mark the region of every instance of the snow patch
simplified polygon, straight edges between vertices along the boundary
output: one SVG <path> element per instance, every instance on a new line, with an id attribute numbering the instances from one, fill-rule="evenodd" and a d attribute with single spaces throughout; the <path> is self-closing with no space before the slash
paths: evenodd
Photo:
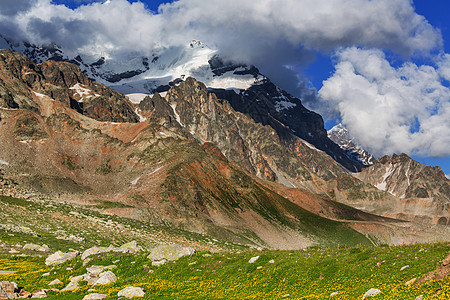
<path id="1" fill-rule="evenodd" d="M 162 165 L 161 167 L 157 168 L 150 173 L 148 174 L 151 175 L 155 173 L 161 169 L 162 169 Z"/>
<path id="2" fill-rule="evenodd" d="M 384 181 L 380 183 L 379 183 L 376 185 L 374 186 L 376 187 L 380 190 L 386 191 L 386 182 Z"/>
<path id="3" fill-rule="evenodd" d="M 133 185 L 136 185 L 139 180 L 141 177 L 140 176 L 135 179 L 129 182 Z"/>
<path id="4" fill-rule="evenodd" d="M 80 83 L 78 83 L 68 89 L 75 90 L 75 94 L 77 94 L 82 98 L 83 96 L 87 96 L 90 98 L 94 96 L 100 96 L 100 95 L 95 93 L 91 90 L 82 86 Z M 82 102 L 82 100 L 77 101 L 80 102 Z"/>
<path id="5" fill-rule="evenodd" d="M 130 94 L 126 94 L 126 95 L 131 102 L 135 104 L 138 104 L 143 101 L 146 96 L 151 96 L 151 94 L 141 93 L 132 93 Z"/>
<path id="6" fill-rule="evenodd" d="M 179 115 L 176 111 L 176 108 L 177 104 L 175 103 L 171 104 L 170 105 L 170 106 L 172 109 L 176 118 L 176 121 L 183 127 L 185 127 L 183 123 L 182 124 L 181 119 Z"/>
<path id="7" fill-rule="evenodd" d="M 301 141 L 309 148 L 319 152 L 323 152 L 323 151 L 318 149 L 313 145 L 306 141 L 298 137 L 297 138 Z"/>
<path id="8" fill-rule="evenodd" d="M 145 122 L 147 119 L 148 118 L 144 118 L 141 114 L 139 114 L 140 109 L 139 108 L 135 108 L 135 112 L 138 117 L 139 117 L 139 121 L 141 122 Z"/>
<path id="9" fill-rule="evenodd" d="M 275 104 L 275 108 L 277 112 L 282 112 L 280 111 L 288 109 L 298 106 L 294 103 L 289 101 L 281 100 L 282 101 L 277 101 Z"/>
<path id="10" fill-rule="evenodd" d="M 391 165 L 393 164 L 389 164 L 389 166 L 387 166 L 385 170 L 385 174 L 383 175 L 382 180 L 381 182 L 376 184 L 375 187 L 376 187 L 380 190 L 386 191 L 387 189 L 387 184 L 386 180 L 395 170 L 395 168 Z"/>
<path id="11" fill-rule="evenodd" d="M 52 100 L 53 101 L 55 100 L 46 95 L 33 91 L 32 91 L 35 95 L 41 99 L 46 98 L 48 98 Z"/>
<path id="12" fill-rule="evenodd" d="M 9 163 L 5 161 L 0 159 L 0 164 L 7 165 L 8 167 Z"/>

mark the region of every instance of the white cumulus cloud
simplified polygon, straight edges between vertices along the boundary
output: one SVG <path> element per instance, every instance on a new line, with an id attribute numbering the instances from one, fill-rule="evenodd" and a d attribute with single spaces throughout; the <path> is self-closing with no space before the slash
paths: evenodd
<path id="1" fill-rule="evenodd" d="M 183 45 L 193 39 L 201 40 L 210 46 L 215 47 L 226 56 L 269 68 L 273 65 L 294 65 L 312 61 L 311 50 L 329 51 L 341 46 L 363 46 L 385 48 L 407 55 L 417 52 L 425 53 L 442 45 L 442 38 L 440 32 L 431 26 L 425 18 L 415 13 L 411 0 L 285 0 L 281 2 L 277 0 L 207 0 L 181 0 L 160 6 L 158 15 L 146 9 L 143 3 L 137 2 L 131 4 L 125 0 L 113 0 L 106 2 L 94 2 L 73 10 L 61 5 L 55 5 L 49 0 L 5 0 L 0 3 L 0 34 L 8 33 L 10 37 L 25 38 L 34 43 L 55 42 L 67 50 L 106 53 L 128 51 L 136 51 L 147 53 L 159 46 L 176 46 Z"/>
<path id="2" fill-rule="evenodd" d="M 388 49 L 407 56 L 417 53 L 426 55 L 431 51 L 442 48 L 442 37 L 440 31 L 432 27 L 424 17 L 417 14 L 410 0 L 285 0 L 281 2 L 277 0 L 180 0 L 160 6 L 158 13 L 151 12 L 140 2 L 129 3 L 125 0 L 97 1 L 79 0 L 84 4 L 74 11 L 62 5 L 54 5 L 51 0 L 0 0 L 0 35 L 37 44 L 53 42 L 61 46 L 67 54 L 93 54 L 114 59 L 129 57 L 130 53 L 149 55 L 156 49 L 163 47 L 174 47 L 185 45 L 192 39 L 197 39 L 218 50 L 222 56 L 255 65 L 281 87 L 298 96 L 308 93 L 305 89 L 305 79 L 295 70 L 313 61 L 315 50 L 327 53 L 339 47 L 361 46 Z"/>
<path id="3" fill-rule="evenodd" d="M 393 67 L 386 58 L 382 51 L 371 49 L 367 50 L 352 47 L 339 50 L 336 55 L 337 63 L 335 67 L 335 72 L 323 85 L 319 92 L 321 98 L 322 112 L 331 118 L 341 118 L 342 122 L 361 145 L 377 156 L 388 154 L 404 152 L 410 154 L 429 156 L 450 156 L 450 89 L 444 85 L 438 71 L 433 67 L 425 65 L 418 66 L 412 63 L 405 63 L 397 68 Z"/>

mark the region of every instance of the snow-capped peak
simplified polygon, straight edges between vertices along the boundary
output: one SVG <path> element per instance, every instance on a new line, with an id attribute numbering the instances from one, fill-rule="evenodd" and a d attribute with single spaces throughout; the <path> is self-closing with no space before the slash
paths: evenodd
<path id="1" fill-rule="evenodd" d="M 365 150 L 359 145 L 353 139 L 346 128 L 340 123 L 339 123 L 328 131 L 328 137 L 334 142 L 342 149 L 346 151 L 349 155 L 353 156 L 366 166 L 372 165 L 374 163 L 375 159 L 370 153 Z"/>

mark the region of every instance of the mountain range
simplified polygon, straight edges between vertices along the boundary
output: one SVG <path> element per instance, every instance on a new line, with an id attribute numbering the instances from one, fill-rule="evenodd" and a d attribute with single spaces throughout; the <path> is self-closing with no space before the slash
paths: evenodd
<path id="1" fill-rule="evenodd" d="M 15 45 L 5 40 L 2 45 L 26 55 L 9 50 L 0 50 L 0 132 L 2 136 L 0 162 L 5 191 L 11 191 L 11 186 L 42 195 L 50 195 L 65 201 L 80 201 L 88 205 L 105 200 L 122 203 L 108 212 L 154 223 L 206 234 L 225 240 L 274 248 L 299 248 L 316 244 L 395 243 L 448 240 L 450 220 L 449 200 L 450 184 L 440 168 L 421 165 L 404 154 L 376 159 L 352 141 L 341 125 L 327 134 L 321 116 L 305 108 L 300 100 L 276 86 L 254 66 L 227 61 L 199 41 L 194 41 L 182 48 L 160 50 L 147 57 L 131 56 L 122 60 L 110 60 L 104 57 L 68 56 L 55 45 L 41 47 L 24 43 Z"/>

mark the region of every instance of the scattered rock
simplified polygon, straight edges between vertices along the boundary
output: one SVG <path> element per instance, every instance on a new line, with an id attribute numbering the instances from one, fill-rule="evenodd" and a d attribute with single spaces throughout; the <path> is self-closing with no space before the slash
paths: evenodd
<path id="1" fill-rule="evenodd" d="M 443 266 L 445 266 L 443 267 L 450 265 L 450 254 L 443 260 L 442 265 Z"/>
<path id="2" fill-rule="evenodd" d="M 79 252 L 77 251 L 70 251 L 63 253 L 62 251 L 58 251 L 52 254 L 48 257 L 47 258 L 45 262 L 46 265 L 55 265 L 63 263 L 74 258 L 79 255 Z"/>
<path id="3" fill-rule="evenodd" d="M 81 256 L 81 259 L 84 260 L 89 256 L 92 255 L 103 253 L 107 251 L 107 248 L 105 247 L 100 247 L 94 246 L 84 251 Z"/>
<path id="4" fill-rule="evenodd" d="M 69 280 L 71 280 L 71 282 L 73 282 L 77 283 L 83 280 L 84 279 L 84 275 L 81 275 L 73 277 Z"/>
<path id="5" fill-rule="evenodd" d="M 56 279 L 52 281 L 47 285 L 55 285 L 60 284 L 63 282 L 58 279 Z"/>
<path id="6" fill-rule="evenodd" d="M 442 262 L 440 266 L 434 271 L 429 272 L 429 273 L 419 280 L 419 283 L 422 283 L 430 281 L 437 281 L 442 280 L 447 277 L 450 276 L 450 253 Z"/>
<path id="7" fill-rule="evenodd" d="M 7 251 L 11 254 L 15 254 L 20 253 L 20 252 L 13 248 L 12 247 L 10 251 Z"/>
<path id="8" fill-rule="evenodd" d="M 34 291 L 31 293 L 31 298 L 46 298 L 47 296 L 47 290 L 43 289 L 39 289 Z"/>
<path id="9" fill-rule="evenodd" d="M 274 264 L 275 262 L 273 259 L 269 261 L 270 264 Z"/>
<path id="10" fill-rule="evenodd" d="M 163 265 L 168 261 L 164 259 L 163 260 L 157 261 L 152 261 L 152 266 L 154 266 L 158 267 Z"/>
<path id="11" fill-rule="evenodd" d="M 362 299 L 365 299 L 367 297 L 374 297 L 381 293 L 382 293 L 381 290 L 373 288 L 370 289 L 364 294 Z"/>
<path id="12" fill-rule="evenodd" d="M 211 257 L 211 254 L 206 253 L 206 254 L 201 255 L 204 257 Z"/>
<path id="13" fill-rule="evenodd" d="M 143 250 L 143 249 L 140 245 L 139 247 L 136 241 L 132 241 L 130 242 L 125 244 L 116 249 L 116 251 L 126 253 L 130 252 L 131 253 L 136 253 Z"/>
<path id="14" fill-rule="evenodd" d="M 19 291 L 17 283 L 5 281 L 1 281 L 0 284 L 0 295 L 5 296 L 8 298 L 6 299 L 15 298 L 16 298 L 16 293 L 20 292 Z"/>
<path id="15" fill-rule="evenodd" d="M 89 294 L 84 296 L 82 300 L 100 300 L 105 298 L 108 296 L 105 294 L 92 293 L 94 294 Z"/>
<path id="16" fill-rule="evenodd" d="M 7 275 L 17 273 L 17 271 L 5 270 L 0 270 L 0 275 Z"/>
<path id="17" fill-rule="evenodd" d="M 410 280 L 405 283 L 405 286 L 409 286 L 413 284 L 414 284 L 417 279 L 418 278 L 414 278 Z"/>
<path id="18" fill-rule="evenodd" d="M 183 247 L 179 245 L 175 244 L 167 244 L 165 245 L 160 245 L 152 249 L 152 250 L 148 258 L 149 259 L 153 261 L 160 261 L 164 259 L 168 260 L 169 261 L 175 261 L 182 257 L 187 256 L 193 255 L 195 252 L 194 248 L 188 247 Z"/>
<path id="19" fill-rule="evenodd" d="M 62 235 L 56 236 L 56 239 L 66 240 L 70 240 L 78 242 L 84 242 L 85 240 L 85 238 L 76 236 L 72 234 L 68 236 L 64 235 Z"/>
<path id="20" fill-rule="evenodd" d="M 104 266 L 103 266 L 94 265 L 86 269 L 87 273 L 92 276 L 97 276 L 105 270 L 111 270 L 117 267 L 116 265 Z"/>
<path id="21" fill-rule="evenodd" d="M 132 253 L 136 253 L 143 250 L 143 248 L 142 247 L 138 245 L 136 241 L 132 241 L 132 242 L 127 243 L 119 247 L 115 247 L 111 245 L 107 247 L 99 247 L 95 246 L 88 249 L 83 252 L 81 258 L 83 260 L 92 255 L 99 254 L 107 252 L 111 252 Z"/>
<path id="22" fill-rule="evenodd" d="M 127 286 L 127 287 L 118 292 L 118 297 L 124 297 L 128 298 L 137 297 L 142 297 L 146 294 L 145 293 L 143 289 L 139 287 Z"/>
<path id="23" fill-rule="evenodd" d="M 400 271 L 402 271 L 409 267 L 409 265 L 406 265 L 402 267 L 401 266 Z"/>
<path id="24" fill-rule="evenodd" d="M 47 273 L 43 273 L 42 275 L 43 277 L 51 275 L 50 274 L 48 271 Z"/>
<path id="25" fill-rule="evenodd" d="M 116 281 L 117 280 L 117 276 L 112 272 L 111 271 L 107 271 L 99 274 L 99 279 L 92 285 L 103 285 L 111 283 Z"/>
<path id="26" fill-rule="evenodd" d="M 36 244 L 28 243 L 30 244 L 26 244 L 23 246 L 23 250 L 27 250 L 43 252 L 49 252 L 50 250 L 48 246 L 44 244 L 41 246 Z"/>
<path id="27" fill-rule="evenodd" d="M 75 290 L 79 288 L 79 284 L 76 282 L 69 282 L 69 284 L 60 291 L 62 291 Z"/>
<path id="28" fill-rule="evenodd" d="M 33 295 L 29 292 L 25 290 L 22 290 L 17 294 L 18 298 L 31 298 L 32 296 Z"/>
<path id="29" fill-rule="evenodd" d="M 330 295 L 330 297 L 334 297 L 334 296 L 338 295 L 338 292 L 332 292 Z"/>
<path id="30" fill-rule="evenodd" d="M 99 277 L 103 271 L 107 270 L 111 270 L 117 267 L 115 266 L 117 265 L 103 266 L 97 266 L 95 265 L 88 268 L 87 267 L 87 272 L 84 276 L 84 280 L 88 282 L 87 283 L 91 285 L 95 285 L 99 279 Z"/>
<path id="31" fill-rule="evenodd" d="M 283 298 L 291 298 L 291 295 L 290 294 L 286 294 L 281 297 Z"/>
<path id="32" fill-rule="evenodd" d="M 87 259 L 83 260 L 83 264 L 81 265 L 86 266 L 91 260 L 91 258 L 85 258 Z"/>
<path id="33" fill-rule="evenodd" d="M 80 276 L 73 277 L 70 282 L 66 287 L 62 289 L 62 291 L 73 290 L 80 288 L 78 282 L 84 279 L 84 275 L 78 275 Z"/>
<path id="34" fill-rule="evenodd" d="M 251 259 L 247 262 L 250 263 L 251 263 L 251 264 L 256 262 L 259 258 L 259 256 L 257 256 L 250 258 Z"/>
<path id="35" fill-rule="evenodd" d="M 416 297 L 415 300 L 423 300 L 423 295 L 420 295 Z"/>

